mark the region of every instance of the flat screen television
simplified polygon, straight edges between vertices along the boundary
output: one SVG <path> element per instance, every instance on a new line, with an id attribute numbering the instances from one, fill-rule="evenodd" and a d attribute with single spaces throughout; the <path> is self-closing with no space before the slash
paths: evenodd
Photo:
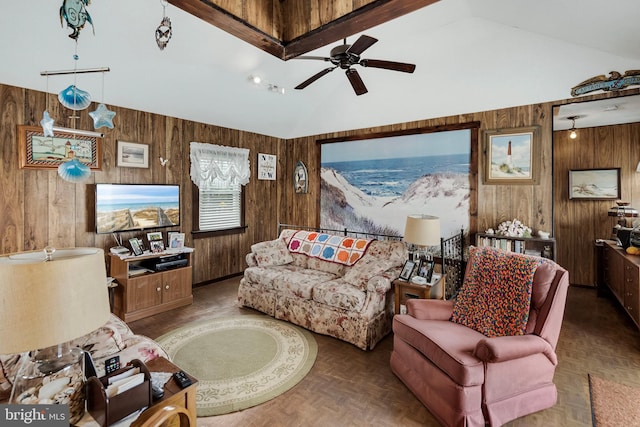
<path id="1" fill-rule="evenodd" d="M 176 226 L 180 225 L 180 186 L 168 184 L 96 184 L 95 189 L 96 213 L 95 218 L 96 232 L 100 234 Z"/>

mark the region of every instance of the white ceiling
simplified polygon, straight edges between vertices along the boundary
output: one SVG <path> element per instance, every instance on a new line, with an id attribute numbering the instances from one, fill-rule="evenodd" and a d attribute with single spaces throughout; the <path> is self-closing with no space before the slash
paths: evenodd
<path id="1" fill-rule="evenodd" d="M 93 0 L 88 8 L 95 26 L 95 36 L 87 23 L 78 40 L 78 68 L 111 67 L 104 77 L 104 92 L 101 74 L 77 75 L 77 86 L 92 93 L 94 101 L 283 138 L 290 138 L 447 116 L 570 98 L 570 88 L 593 76 L 640 68 L 640 0 L 617 0 L 615 5 L 596 0 L 443 0 L 413 13 L 363 32 L 380 40 L 361 57 L 416 63 L 416 71 L 412 74 L 369 68 L 357 68 L 370 93 L 356 97 L 344 73 L 337 69 L 301 91 L 292 88 L 328 65 L 322 61 L 292 60 L 284 62 L 172 6 L 165 9 L 173 25 L 173 36 L 164 52 L 158 49 L 153 35 L 163 16 L 161 0 Z M 41 77 L 40 71 L 73 69 L 75 42 L 66 36 L 71 32 L 60 25 L 59 8 L 63 1 L 40 0 L 18 1 L 1 0 L 0 27 L 0 83 L 57 93 L 73 82 L 73 76 Z M 254 87 L 247 80 L 253 74 L 286 89 L 285 96 L 269 92 L 265 86 Z M 335 43 L 307 54 L 325 57 Z M 64 118 L 55 117 L 57 126 L 69 125 Z M 358 35 L 348 39 L 351 44 Z"/>

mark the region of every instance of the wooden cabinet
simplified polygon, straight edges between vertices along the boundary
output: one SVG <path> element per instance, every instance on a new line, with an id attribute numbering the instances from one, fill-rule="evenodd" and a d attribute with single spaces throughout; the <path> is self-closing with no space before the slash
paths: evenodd
<path id="1" fill-rule="evenodd" d="M 556 261 L 556 242 L 554 238 L 550 238 L 546 239 L 534 237 L 511 237 L 492 234 L 476 233 L 476 246 L 480 247 L 485 246 L 490 246 L 510 251 L 545 257 Z"/>
<path id="2" fill-rule="evenodd" d="M 173 254 L 153 254 L 123 258 L 110 253 L 110 275 L 116 279 L 118 285 L 114 292 L 114 300 L 113 309 L 114 313 L 126 322 L 133 321 L 171 309 L 191 304 L 193 300 L 192 293 L 192 251 L 178 253 L 186 261 L 185 265 L 163 271 L 146 271 L 139 274 L 139 268 L 150 262 L 153 264 L 163 257 L 177 255 Z"/>
<path id="3" fill-rule="evenodd" d="M 611 290 L 614 295 L 637 326 L 640 327 L 640 256 L 627 254 L 624 250 L 611 241 L 605 241 L 604 246 L 604 282 Z"/>

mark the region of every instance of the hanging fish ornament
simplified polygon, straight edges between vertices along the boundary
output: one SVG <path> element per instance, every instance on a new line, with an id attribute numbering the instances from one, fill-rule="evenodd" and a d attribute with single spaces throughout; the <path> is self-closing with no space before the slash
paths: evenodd
<path id="1" fill-rule="evenodd" d="M 60 21 L 62 26 L 63 20 L 67 23 L 67 27 L 74 31 L 68 36 L 76 41 L 86 22 L 88 22 L 92 27 L 95 36 L 95 29 L 90 16 L 85 7 L 90 4 L 91 0 L 63 0 L 62 6 L 60 8 Z"/>

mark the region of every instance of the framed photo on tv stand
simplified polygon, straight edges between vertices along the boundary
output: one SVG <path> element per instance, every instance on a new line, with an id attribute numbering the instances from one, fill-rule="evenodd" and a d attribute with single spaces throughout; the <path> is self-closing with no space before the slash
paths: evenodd
<path id="1" fill-rule="evenodd" d="M 134 255 L 138 256 L 143 254 L 143 250 L 140 242 L 138 238 L 130 238 L 129 241 L 131 247 L 134 254 Z"/>

